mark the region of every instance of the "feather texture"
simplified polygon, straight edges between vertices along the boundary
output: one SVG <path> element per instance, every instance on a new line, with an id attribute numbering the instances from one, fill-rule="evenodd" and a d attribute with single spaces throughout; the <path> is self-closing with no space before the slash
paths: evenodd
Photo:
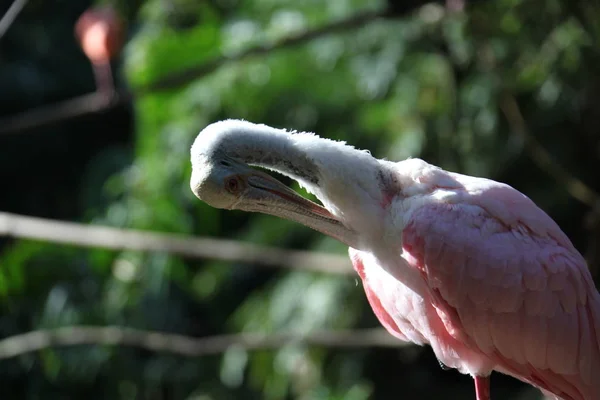
<path id="1" fill-rule="evenodd" d="M 265 212 L 294 220 L 337 238 L 350 245 L 350 257 L 362 281 L 369 302 L 383 326 L 398 338 L 422 345 L 429 344 L 443 364 L 474 376 L 480 398 L 488 398 L 487 377 L 494 370 L 514 376 L 564 400 L 600 400 L 600 298 L 583 258 L 553 220 L 524 195 L 509 186 L 494 181 L 447 172 L 420 159 L 411 159 L 396 163 L 375 159 L 368 152 L 311 134 L 290 132 L 244 121 L 227 120 L 208 125 L 196 140 L 191 150 L 192 172 L 190 186 L 197 196 L 218 207 Z M 274 170 L 296 180 L 319 199 L 327 211 L 291 195 L 285 186 L 250 169 L 249 164 Z M 250 183 L 242 193 L 231 193 L 223 184 L 231 175 Z"/>
<path id="2" fill-rule="evenodd" d="M 355 250 L 350 252 L 354 265 L 361 268 L 365 291 L 377 294 L 376 300 L 395 324 L 383 324 L 398 337 L 420 337 L 417 343 L 429 343 L 442 363 L 475 376 L 484 376 L 495 370 L 512 375 L 566 400 L 585 400 L 600 399 L 600 298 L 584 260 L 558 226 L 529 199 L 509 186 L 488 180 L 449 173 L 418 160 L 423 167 L 412 179 L 425 187 L 417 191 L 405 181 L 404 186 L 414 192 L 400 193 L 390 206 L 402 209 L 400 219 L 403 267 L 419 271 L 427 289 L 420 292 L 406 287 L 396 273 L 386 277 L 387 270 L 398 268 L 381 261 L 387 258 Z"/>

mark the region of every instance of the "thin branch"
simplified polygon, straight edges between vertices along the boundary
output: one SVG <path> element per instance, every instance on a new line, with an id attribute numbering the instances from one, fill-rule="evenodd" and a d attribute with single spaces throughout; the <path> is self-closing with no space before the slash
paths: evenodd
<path id="1" fill-rule="evenodd" d="M 186 69 L 167 76 L 136 91 L 136 95 L 142 95 L 150 92 L 154 92 L 176 88 L 186 84 L 191 81 L 207 75 L 213 72 L 219 68 L 231 62 L 237 62 L 252 56 L 268 54 L 272 52 L 295 47 L 306 43 L 317 38 L 350 29 L 359 28 L 372 21 L 386 16 L 387 10 L 377 10 L 375 11 L 368 11 L 325 25 L 325 26 L 306 31 L 293 35 L 270 44 L 262 44 L 242 51 L 236 54 L 228 56 L 224 55 L 218 57 L 204 64 Z"/>
<path id="2" fill-rule="evenodd" d="M 61 103 L 48 105 L 32 111 L 28 111 L 0 120 L 0 135 L 16 133 L 31 129 L 51 125 L 64 120 L 102 111 L 106 108 L 128 102 L 134 98 L 157 92 L 178 88 L 194 80 L 202 78 L 228 63 L 241 61 L 252 56 L 261 55 L 305 44 L 312 40 L 335 33 L 362 27 L 366 24 L 381 18 L 400 18 L 409 14 L 427 3 L 425 0 L 421 1 L 399 3 L 392 9 L 385 9 L 370 11 L 366 11 L 315 29 L 309 30 L 281 39 L 270 44 L 261 44 L 232 55 L 221 55 L 205 63 L 166 75 L 156 81 L 130 91 L 126 90 L 121 90 L 115 93 L 114 97 L 109 101 L 102 95 L 98 93 L 89 94 L 71 99 Z M 431 0 L 432 3 L 444 4 L 445 0 Z M 471 0 L 471 4 L 490 0 Z M 86 103 L 78 106 L 78 102 Z"/>
<path id="3" fill-rule="evenodd" d="M 226 64 L 246 59 L 252 56 L 259 55 L 294 47 L 304 44 L 314 39 L 345 30 L 362 27 L 367 23 L 386 15 L 385 9 L 378 11 L 367 11 L 315 29 L 309 30 L 293 35 L 270 44 L 262 44 L 242 51 L 236 54 L 219 56 L 203 64 L 167 75 L 147 85 L 129 91 L 123 90 L 117 92 L 111 101 L 107 101 L 106 96 L 99 93 L 94 93 L 74 98 L 60 103 L 48 105 L 12 116 L 0 120 L 0 135 L 16 133 L 53 124 L 57 122 L 105 110 L 108 106 L 115 106 L 129 101 L 134 98 L 157 92 L 178 88 L 192 81 L 208 75 Z"/>
<path id="4" fill-rule="evenodd" d="M 527 125 L 516 100 L 513 95 L 505 94 L 502 99 L 500 106 L 512 130 L 523 137 L 525 141 L 526 148 L 531 158 L 538 166 L 542 170 L 547 172 L 557 181 L 561 183 L 572 197 L 589 206 L 593 209 L 600 207 L 600 194 L 587 185 L 581 180 L 573 175 L 565 168 L 561 166 L 527 129 Z"/>
<path id="5" fill-rule="evenodd" d="M 14 22 L 26 4 L 27 4 L 28 0 L 14 0 L 10 7 L 4 15 L 0 20 L 0 40 L 4 36 L 7 31 Z"/>
<path id="6" fill-rule="evenodd" d="M 148 331 L 116 326 L 97 327 L 91 326 L 73 326 L 54 329 L 32 331 L 0 340 L 0 359 L 6 359 L 49 348 L 80 345 L 104 345 L 131 346 L 158 352 L 167 352 L 189 357 L 195 357 L 220 354 L 231 348 L 235 347 L 249 351 L 277 349 L 290 344 L 301 344 L 337 348 L 376 347 L 390 347 L 399 348 L 411 345 L 396 339 L 382 328 L 353 331 L 317 331 L 304 334 L 292 333 L 278 333 L 266 334 L 252 333 L 230 334 L 199 338 L 195 338 L 182 335 Z"/>
<path id="7" fill-rule="evenodd" d="M 261 266 L 294 269 L 302 269 L 311 271 L 340 274 L 353 274 L 349 259 L 345 256 L 307 251 L 295 251 L 248 244 L 236 241 L 201 238 L 192 238 L 183 235 L 154 233 L 59 221 L 0 212 L 0 236 L 32 239 L 84 247 L 101 248 L 117 250 L 160 251 L 193 258 L 214 259 L 233 262 L 242 262 Z"/>
<path id="8" fill-rule="evenodd" d="M 125 102 L 131 98 L 131 94 L 127 92 L 123 92 L 116 94 L 111 98 L 104 93 L 98 92 L 94 92 L 81 96 L 75 97 L 65 101 L 45 106 L 40 107 L 12 116 L 0 120 L 0 135 L 21 132 L 33 128 L 40 128 L 61 121 L 84 116 L 89 114 L 107 111 L 111 108 Z"/>

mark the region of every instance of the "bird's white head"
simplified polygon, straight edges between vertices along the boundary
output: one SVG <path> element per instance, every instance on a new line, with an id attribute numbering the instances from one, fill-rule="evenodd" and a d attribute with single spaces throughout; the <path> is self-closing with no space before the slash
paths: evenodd
<path id="1" fill-rule="evenodd" d="M 211 124 L 201 131 L 191 148 L 192 175 L 190 185 L 196 196 L 213 207 L 266 213 L 296 221 L 336 238 L 352 247 L 361 248 L 361 233 L 381 230 L 380 218 L 383 214 L 381 209 L 383 178 L 382 164 L 367 152 L 355 149 L 343 143 L 319 137 L 311 133 L 296 133 L 239 120 L 227 120 Z M 251 165 L 273 170 L 296 180 L 323 203 L 323 207 L 304 198 L 274 178 L 262 171 L 251 167 Z"/>

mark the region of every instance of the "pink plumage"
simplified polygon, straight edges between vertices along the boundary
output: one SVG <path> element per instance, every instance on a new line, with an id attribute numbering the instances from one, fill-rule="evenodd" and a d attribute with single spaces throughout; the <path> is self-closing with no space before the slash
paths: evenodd
<path id="1" fill-rule="evenodd" d="M 553 220 L 524 195 L 505 184 L 448 172 L 416 158 L 395 163 L 374 158 L 369 152 L 307 133 L 295 133 L 242 121 L 229 120 L 215 123 L 205 128 L 195 141 L 191 152 L 193 169 L 190 185 L 197 197 L 216 207 L 267 213 L 305 224 L 348 245 L 354 267 L 360 276 L 369 302 L 382 325 L 397 338 L 422 345 L 429 344 L 441 363 L 474 377 L 477 400 L 490 400 L 489 376 L 493 370 L 505 373 L 538 387 L 548 395 L 562 400 L 600 400 L 600 298 L 584 259 Z M 270 168 L 296 180 L 322 202 L 322 207 L 303 198 L 270 176 L 250 168 L 248 164 Z"/>
<path id="2" fill-rule="evenodd" d="M 489 180 L 450 173 L 426 164 L 413 178 L 415 183 L 428 186 L 417 195 L 400 191 L 387 207 L 388 212 L 395 207 L 404 210 L 400 254 L 405 263 L 420 276 L 425 290 L 415 290 L 414 284 L 398 278 L 393 265 L 383 264 L 371 254 L 349 249 L 353 264 L 362 279 L 369 302 L 382 325 L 398 338 L 421 344 L 430 344 L 442 363 L 477 377 L 486 377 L 494 370 L 513 376 L 563 400 L 600 400 L 600 298 L 584 259 L 552 219 L 525 196 L 509 186 Z"/>

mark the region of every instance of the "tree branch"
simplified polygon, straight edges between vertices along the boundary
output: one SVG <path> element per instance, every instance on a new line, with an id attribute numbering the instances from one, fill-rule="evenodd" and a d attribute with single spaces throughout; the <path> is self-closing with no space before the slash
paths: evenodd
<path id="1" fill-rule="evenodd" d="M 105 94 L 95 93 L 88 94 L 59 103 L 45 106 L 2 119 L 0 123 L 0 135 L 16 133 L 53 124 L 57 122 L 102 111 L 106 109 L 129 101 L 134 98 L 153 93 L 177 88 L 211 73 L 229 63 L 243 60 L 247 58 L 301 45 L 320 37 L 350 29 L 361 27 L 365 24 L 379 18 L 386 16 L 386 10 L 364 12 L 315 29 L 305 31 L 282 39 L 271 44 L 262 44 L 242 51 L 233 55 L 222 55 L 203 64 L 170 74 L 147 85 L 129 91 L 121 90 L 116 93 L 113 99 L 107 101 Z"/>
<path id="2" fill-rule="evenodd" d="M 28 0 L 14 0 L 13 2 L 4 15 L 0 20 L 0 40 L 4 36 L 7 31 L 14 22 L 26 4 L 27 4 Z"/>
<path id="3" fill-rule="evenodd" d="M 307 251 L 295 251 L 248 244 L 236 241 L 201 238 L 192 238 L 183 235 L 154 233 L 59 221 L 0 212 L 0 236 L 32 239 L 77 246 L 118 250 L 160 251 L 195 258 L 214 259 L 233 262 L 242 262 L 261 266 L 294 269 L 302 269 L 310 271 L 340 274 L 353 274 L 349 259 L 345 256 Z"/>
<path id="4" fill-rule="evenodd" d="M 91 93 L 62 102 L 41 107 L 31 111 L 27 111 L 0 120 L 0 135 L 18 133 L 31 129 L 51 125 L 61 121 L 102 111 L 106 109 L 129 101 L 135 98 L 156 92 L 178 88 L 196 79 L 202 78 L 228 63 L 240 61 L 253 56 L 265 54 L 305 44 L 312 40 L 331 34 L 361 27 L 380 18 L 401 18 L 430 2 L 425 0 L 412 1 L 414 2 L 398 1 L 388 1 L 393 7 L 385 9 L 366 11 L 326 25 L 321 27 L 309 30 L 281 39 L 270 44 L 263 44 L 243 50 L 236 54 L 219 56 L 203 64 L 172 73 L 144 86 L 131 90 L 122 90 L 115 92 L 113 99 L 107 101 L 104 94 L 96 93 Z M 445 4 L 446 0 L 430 0 L 431 3 Z M 489 1 L 487 0 L 471 0 L 471 3 Z"/>
<path id="5" fill-rule="evenodd" d="M 302 344 L 338 348 L 375 347 L 405 347 L 411 345 L 397 339 L 381 328 L 352 331 L 317 331 L 304 334 L 292 333 L 276 333 L 270 334 L 250 333 L 230 334 L 199 338 L 195 338 L 182 335 L 148 331 L 116 326 L 97 327 L 91 326 L 73 326 L 61 328 L 33 331 L 13 336 L 0 340 L 0 359 L 6 359 L 49 348 L 82 345 L 109 345 L 137 347 L 152 351 L 173 353 L 188 357 L 195 357 L 219 354 L 235 346 L 249 351 L 275 349 L 291 344 Z"/>
<path id="6" fill-rule="evenodd" d="M 236 54 L 230 56 L 222 55 L 202 65 L 196 66 L 174 73 L 144 87 L 136 90 L 136 95 L 143 95 L 149 93 L 177 88 L 188 83 L 193 80 L 208 75 L 226 64 L 243 60 L 252 56 L 268 54 L 268 53 L 298 46 L 320 37 L 347 30 L 362 27 L 366 24 L 387 15 L 387 10 L 377 10 L 375 11 L 367 11 L 329 24 L 324 26 L 292 35 L 270 44 L 262 44 L 242 51 Z"/>
<path id="7" fill-rule="evenodd" d="M 570 173 L 566 168 L 562 167 L 542 145 L 537 140 L 529 131 L 526 123 L 516 99 L 511 94 L 504 94 L 501 100 L 500 106 L 512 130 L 523 137 L 525 141 L 525 145 L 531 159 L 537 164 L 539 168 L 552 176 L 556 181 L 561 183 L 572 197 L 589 206 L 594 210 L 600 208 L 600 194 L 587 185 L 581 180 Z"/>
<path id="8" fill-rule="evenodd" d="M 133 95 L 125 90 L 114 94 L 112 98 L 108 97 L 105 93 L 95 92 L 72 98 L 62 102 L 40 107 L 17 114 L 13 116 L 6 117 L 0 120 L 0 135 L 6 134 L 19 133 L 32 128 L 40 128 L 58 122 L 108 110 L 121 104 L 131 99 Z"/>

